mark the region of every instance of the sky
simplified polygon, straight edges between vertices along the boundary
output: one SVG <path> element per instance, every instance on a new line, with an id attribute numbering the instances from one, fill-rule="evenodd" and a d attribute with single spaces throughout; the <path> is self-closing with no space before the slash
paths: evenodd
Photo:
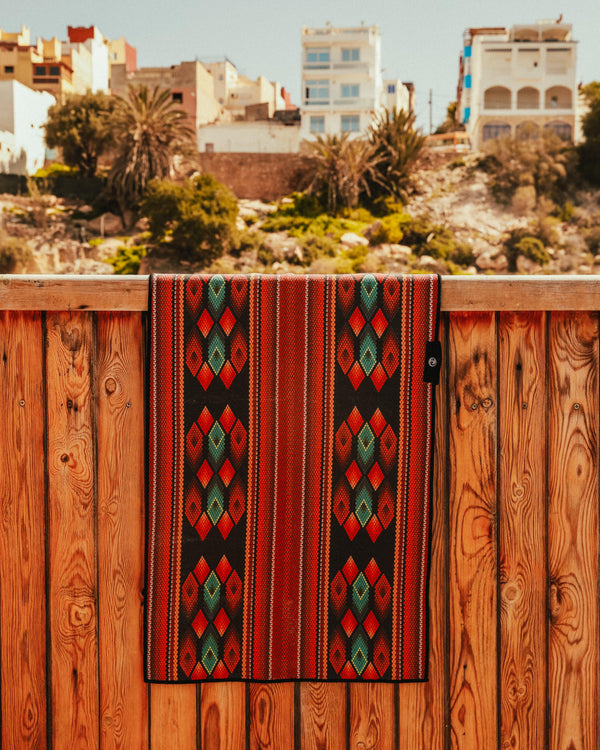
<path id="1" fill-rule="evenodd" d="M 8 32 L 18 31 L 23 23 L 31 29 L 32 40 L 38 37 L 67 39 L 67 26 L 97 26 L 107 38 L 125 37 L 138 51 L 138 66 L 168 66 L 186 60 L 214 61 L 228 57 L 241 73 L 252 78 L 262 75 L 285 86 L 295 104 L 300 104 L 301 52 L 301 26 L 322 27 L 328 22 L 335 26 L 379 25 L 382 41 L 383 77 L 413 82 L 416 89 L 417 124 L 425 132 L 429 131 L 429 95 L 432 90 L 433 128 L 443 121 L 448 103 L 455 99 L 463 30 L 475 26 L 510 26 L 542 19 L 556 19 L 563 13 L 563 21 L 573 25 L 573 37 L 578 43 L 578 80 L 584 83 L 600 79 L 600 0 L 545 0 L 504 0 L 500 3 L 489 0 L 374 0 L 305 0 L 299 3 L 282 0 L 105 0 L 101 2 L 86 0 L 0 0 L 0 27 Z"/>

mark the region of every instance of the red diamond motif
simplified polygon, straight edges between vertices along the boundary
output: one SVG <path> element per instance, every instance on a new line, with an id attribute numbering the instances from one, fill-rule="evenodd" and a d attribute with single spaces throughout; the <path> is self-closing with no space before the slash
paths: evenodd
<path id="1" fill-rule="evenodd" d="M 214 422 L 214 420 L 207 407 L 205 406 L 198 419 L 198 423 L 201 429 L 204 434 L 208 434 Z"/>
<path id="2" fill-rule="evenodd" d="M 330 650 L 329 655 L 330 661 L 336 673 L 339 673 L 345 663 L 346 657 L 345 641 L 340 630 L 337 628 L 332 637 L 330 644 Z"/>
<path id="3" fill-rule="evenodd" d="M 233 616 L 238 610 L 242 600 L 242 583 L 236 571 L 233 571 L 229 577 L 226 584 L 226 601 L 230 612 Z"/>
<path id="4" fill-rule="evenodd" d="M 383 676 L 390 664 L 390 649 L 383 633 L 379 633 L 374 639 L 373 660 L 375 666 L 380 675 Z"/>
<path id="5" fill-rule="evenodd" d="M 202 363 L 202 344 L 198 332 L 194 329 L 188 338 L 186 344 L 186 365 L 195 377 Z"/>
<path id="6" fill-rule="evenodd" d="M 222 607 L 214 620 L 214 625 L 218 632 L 221 637 L 222 637 L 226 630 L 230 622 L 228 615 Z"/>
<path id="7" fill-rule="evenodd" d="M 391 329 L 388 329 L 383 339 L 382 356 L 382 362 L 389 377 L 391 377 L 397 368 L 399 363 L 399 347 L 395 337 Z"/>
<path id="8" fill-rule="evenodd" d="M 336 434 L 335 443 L 336 454 L 340 464 L 345 465 L 350 457 L 352 446 L 352 435 L 346 422 L 343 422 Z"/>
<path id="9" fill-rule="evenodd" d="M 376 333 L 380 338 L 388 324 L 388 322 L 380 308 L 373 318 L 371 324 Z"/>
<path id="10" fill-rule="evenodd" d="M 227 668 L 222 660 L 220 660 L 213 671 L 212 676 L 216 679 L 225 679 L 229 676 L 229 672 Z"/>
<path id="11" fill-rule="evenodd" d="M 359 572 L 358 566 L 355 562 L 352 557 L 349 557 L 346 563 L 342 569 L 345 578 L 349 584 L 352 584 Z"/>
<path id="12" fill-rule="evenodd" d="M 358 466 L 354 460 L 348 468 L 345 475 L 352 488 L 354 489 L 362 477 L 362 474 Z"/>
<path id="13" fill-rule="evenodd" d="M 201 507 L 202 499 L 198 484 L 196 481 L 192 481 L 187 489 L 185 497 L 185 513 L 190 525 L 194 526 L 201 512 Z"/>
<path id="14" fill-rule="evenodd" d="M 220 322 L 221 327 L 228 337 L 235 324 L 236 320 L 229 307 L 227 307 L 222 316 Z"/>
<path id="15" fill-rule="evenodd" d="M 207 626 L 208 622 L 201 609 L 197 614 L 192 623 L 192 627 L 198 637 L 200 638 Z"/>
<path id="16" fill-rule="evenodd" d="M 204 557 L 201 557 L 194 569 L 194 574 L 201 585 L 202 585 L 208 576 L 210 572 L 210 567 Z"/>
<path id="17" fill-rule="evenodd" d="M 234 332 L 231 341 L 231 352 L 230 357 L 233 364 L 238 373 L 240 372 L 247 360 L 247 345 L 246 340 L 239 326 Z"/>
<path id="18" fill-rule="evenodd" d="M 396 456 L 396 437 L 392 428 L 388 425 L 382 435 L 380 442 L 380 452 L 381 458 L 384 468 L 388 471 L 390 470 L 395 462 Z"/>
<path id="19" fill-rule="evenodd" d="M 387 313 L 389 319 L 391 319 L 396 311 L 397 311 L 400 299 L 400 282 L 395 276 L 389 276 L 384 280 L 383 289 L 383 305 Z"/>
<path id="20" fill-rule="evenodd" d="M 232 479 L 235 474 L 235 470 L 232 465 L 227 458 L 224 463 L 219 472 L 219 475 L 225 486 L 228 487 Z"/>
<path id="21" fill-rule="evenodd" d="M 386 422 L 379 408 L 377 408 L 370 420 L 370 425 L 374 432 L 377 437 L 379 436 L 386 425 Z"/>
<path id="22" fill-rule="evenodd" d="M 225 582 L 229 575 L 232 569 L 231 565 L 225 555 L 223 555 L 216 568 L 216 572 L 221 582 Z"/>
<path id="23" fill-rule="evenodd" d="M 340 673 L 340 677 L 344 680 L 354 680 L 357 678 L 357 674 L 351 663 L 347 661 Z"/>
<path id="24" fill-rule="evenodd" d="M 230 490 L 229 495 L 228 510 L 235 524 L 238 523 L 245 510 L 245 500 L 246 498 L 243 485 L 239 479 L 236 479 L 233 483 Z"/>
<path id="25" fill-rule="evenodd" d="M 341 624 L 348 637 L 353 633 L 356 627 L 357 623 L 356 619 L 350 610 L 348 610 L 342 619 Z"/>
<path id="26" fill-rule="evenodd" d="M 344 525 L 344 528 L 350 540 L 353 540 L 356 535 L 360 529 L 360 525 L 354 513 L 351 513 L 348 517 Z"/>
<path id="27" fill-rule="evenodd" d="M 186 284 L 186 307 L 191 313 L 194 318 L 196 317 L 200 308 L 202 297 L 202 282 L 198 275 L 195 275 L 190 277 Z"/>
<path id="28" fill-rule="evenodd" d="M 211 330 L 214 322 L 207 309 L 205 308 L 202 314 L 199 319 L 197 324 L 201 332 L 206 339 Z"/>
<path id="29" fill-rule="evenodd" d="M 223 653 L 223 659 L 230 672 L 234 672 L 233 671 L 239 662 L 240 656 L 240 644 L 238 635 L 232 627 L 225 639 Z"/>
<path id="30" fill-rule="evenodd" d="M 200 662 L 198 662 L 192 673 L 189 677 L 193 680 L 198 681 L 206 679 L 207 675 L 206 671 L 205 671 Z"/>
<path id="31" fill-rule="evenodd" d="M 231 433 L 230 440 L 230 451 L 235 464 L 235 465 L 239 466 L 244 457 L 247 443 L 247 434 L 242 424 L 238 419 Z"/>
<path id="32" fill-rule="evenodd" d="M 186 436 L 186 456 L 193 470 L 196 470 L 202 453 L 203 442 L 202 435 L 197 423 L 194 424 Z"/>
<path id="33" fill-rule="evenodd" d="M 363 622 L 363 627 L 370 639 L 373 638 L 379 626 L 379 623 L 376 618 L 372 611 L 370 611 L 367 617 Z"/>
<path id="34" fill-rule="evenodd" d="M 187 676 L 189 676 L 196 663 L 196 651 L 193 637 L 191 635 L 189 631 L 185 633 L 180 646 L 180 655 L 179 664 Z"/>
<path id="35" fill-rule="evenodd" d="M 181 591 L 181 604 L 188 620 L 198 607 L 198 594 L 199 588 L 197 580 L 192 573 L 190 573 L 183 584 Z"/>
<path id="36" fill-rule="evenodd" d="M 350 494 L 342 480 L 338 484 L 334 493 L 334 513 L 340 525 L 342 525 L 346 519 L 350 510 Z"/>
<path id="37" fill-rule="evenodd" d="M 337 292 L 337 298 L 344 312 L 348 312 L 354 302 L 355 296 L 355 281 L 353 276 L 348 275 L 339 277 Z"/>
<path id="38" fill-rule="evenodd" d="M 391 522 L 394 516 L 394 499 L 387 483 L 379 494 L 377 509 L 377 516 L 385 528 L 387 528 Z"/>
<path id="39" fill-rule="evenodd" d="M 371 374 L 371 379 L 374 385 L 378 392 L 379 392 L 385 383 L 388 378 L 384 369 L 381 364 L 382 363 L 378 363 Z"/>
<path id="40" fill-rule="evenodd" d="M 200 517 L 198 521 L 195 526 L 196 530 L 203 541 L 205 539 L 212 527 L 212 523 L 205 512 Z"/>
<path id="41" fill-rule="evenodd" d="M 359 363 L 355 362 L 348 372 L 348 376 L 353 387 L 356 391 L 364 379 L 365 375 L 363 370 Z"/>
<path id="42" fill-rule="evenodd" d="M 209 365 L 205 362 L 200 369 L 197 374 L 197 378 L 204 390 L 206 390 L 212 381 L 214 377 L 214 375 Z"/>
<path id="43" fill-rule="evenodd" d="M 364 326 L 365 322 L 364 316 L 357 307 L 348 321 L 354 332 L 357 337 Z"/>
<path id="44" fill-rule="evenodd" d="M 347 374 L 354 360 L 354 342 L 348 328 L 344 327 L 339 339 L 337 354 L 337 360 L 344 374 Z"/>
<path id="45" fill-rule="evenodd" d="M 348 423 L 355 436 L 364 424 L 364 421 L 362 416 L 355 406 L 352 411 L 347 420 Z"/>
<path id="46" fill-rule="evenodd" d="M 221 517 L 217 525 L 224 539 L 226 539 L 234 525 L 232 520 L 229 514 L 226 511 Z"/>
<path id="47" fill-rule="evenodd" d="M 376 516 L 372 516 L 366 526 L 366 530 L 370 537 L 372 542 L 375 542 L 381 533 L 383 529 L 379 521 Z"/>
<path id="48" fill-rule="evenodd" d="M 379 675 L 371 662 L 369 663 L 363 672 L 361 676 L 363 680 L 379 680 Z"/>
<path id="49" fill-rule="evenodd" d="M 382 483 L 384 476 L 378 464 L 379 463 L 375 463 L 369 472 L 368 477 L 371 484 L 376 491 Z"/>
<path id="50" fill-rule="evenodd" d="M 226 433 L 229 433 L 232 427 L 236 420 L 235 416 L 228 404 L 224 410 L 219 420 L 220 424 L 224 429 Z"/>
<path id="51" fill-rule="evenodd" d="M 373 600 L 374 608 L 380 620 L 384 619 L 389 610 L 391 602 L 391 587 L 384 574 L 381 577 L 374 587 L 374 595 Z"/>
<path id="52" fill-rule="evenodd" d="M 330 603 L 337 617 L 339 617 L 346 606 L 347 600 L 347 586 L 346 581 L 341 571 L 338 571 L 331 583 L 330 590 Z"/>
<path id="53" fill-rule="evenodd" d="M 205 489 L 210 481 L 213 475 L 213 471 L 207 461 L 205 460 L 197 473 L 198 478 L 203 486 Z"/>
<path id="54" fill-rule="evenodd" d="M 236 275 L 231 278 L 230 293 L 234 310 L 240 315 L 246 303 L 247 298 L 248 278 L 242 275 Z"/>
<path id="55" fill-rule="evenodd" d="M 378 580 L 381 574 L 380 568 L 374 558 L 372 558 L 366 567 L 364 572 L 367 579 L 371 587 Z"/>
<path id="56" fill-rule="evenodd" d="M 219 375 L 226 388 L 230 388 L 231 384 L 237 375 L 236 371 L 228 360 L 223 366 Z"/>

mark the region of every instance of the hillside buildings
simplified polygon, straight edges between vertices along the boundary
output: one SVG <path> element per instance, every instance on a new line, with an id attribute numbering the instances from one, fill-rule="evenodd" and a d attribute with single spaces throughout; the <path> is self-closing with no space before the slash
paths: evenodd
<path id="1" fill-rule="evenodd" d="M 503 27 L 467 29 L 464 34 L 458 85 L 458 113 L 470 136 L 475 149 L 485 141 L 503 136 L 530 136 L 542 128 L 549 128 L 563 138 L 574 139 L 576 123 L 577 91 L 576 75 L 577 44 L 572 38 L 572 26 L 563 22 L 562 17 L 556 21 L 541 21 L 531 24 L 515 25 L 509 30 Z"/>
<path id="2" fill-rule="evenodd" d="M 302 97 L 301 110 L 302 116 L 301 137 L 306 138 L 320 134 L 333 134 L 348 133 L 358 135 L 365 132 L 375 115 L 385 107 L 410 108 L 410 91 L 401 81 L 383 80 L 381 69 L 381 38 L 377 25 L 346 28 L 337 28 L 329 25 L 324 28 L 302 28 Z"/>

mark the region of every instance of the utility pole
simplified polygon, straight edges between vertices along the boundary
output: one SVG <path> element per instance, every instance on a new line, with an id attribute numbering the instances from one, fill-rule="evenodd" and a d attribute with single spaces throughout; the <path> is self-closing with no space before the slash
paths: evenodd
<path id="1" fill-rule="evenodd" d="M 432 90 L 430 87 L 429 94 L 429 134 L 431 135 L 433 131 L 432 124 Z"/>

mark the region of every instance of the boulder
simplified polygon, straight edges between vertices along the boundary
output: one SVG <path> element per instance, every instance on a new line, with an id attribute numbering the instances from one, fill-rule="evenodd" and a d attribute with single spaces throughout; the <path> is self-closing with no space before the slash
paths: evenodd
<path id="1" fill-rule="evenodd" d="M 88 228 L 97 234 L 110 236 L 122 233 L 124 228 L 123 223 L 120 217 L 111 213 L 107 212 L 96 218 L 88 221 Z"/>
<path id="2" fill-rule="evenodd" d="M 351 232 L 347 232 L 342 235 L 340 242 L 344 245 L 348 247 L 353 247 L 361 245 L 364 246 L 369 246 L 369 240 L 365 237 Z"/>

